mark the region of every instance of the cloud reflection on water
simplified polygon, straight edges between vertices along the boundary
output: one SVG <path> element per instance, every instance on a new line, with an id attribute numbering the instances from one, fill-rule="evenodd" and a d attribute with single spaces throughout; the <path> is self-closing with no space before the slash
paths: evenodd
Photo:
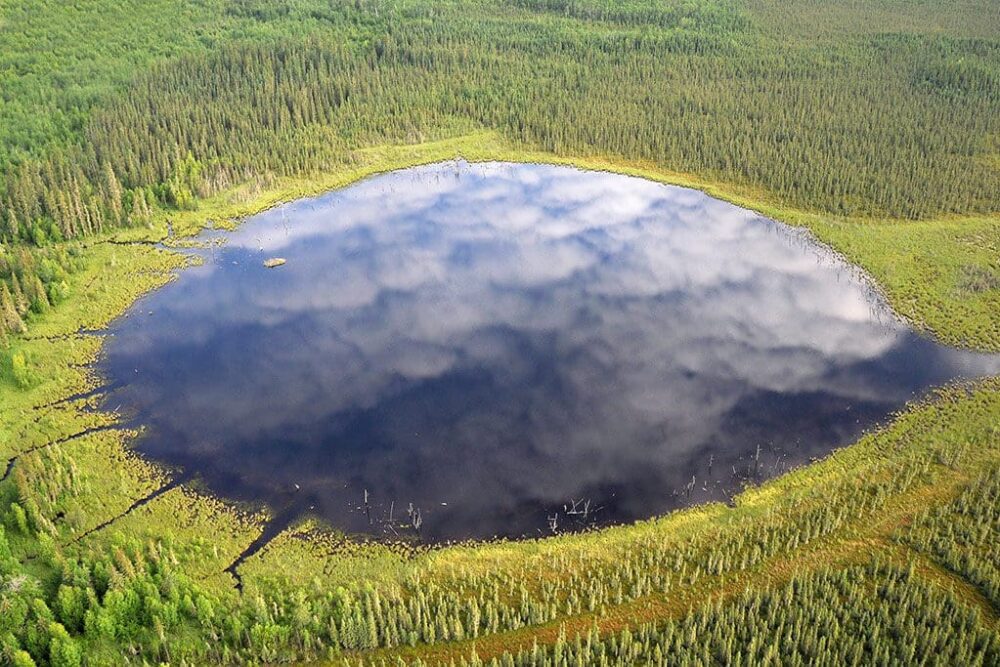
<path id="1" fill-rule="evenodd" d="M 571 498 L 590 497 L 604 520 L 628 520 L 663 512 L 679 502 L 672 493 L 697 476 L 697 499 L 723 496 L 734 468 L 747 469 L 747 458 L 762 443 L 772 462 L 798 463 L 845 443 L 926 388 L 953 378 L 1000 372 L 999 358 L 947 349 L 916 336 L 892 318 L 851 269 L 808 241 L 804 235 L 706 195 L 633 178 L 549 166 L 446 163 L 388 174 L 324 196 L 280 207 L 250 220 L 210 260 L 136 306 L 154 315 L 121 320 L 107 350 L 106 372 L 130 383 L 116 396 L 152 427 L 140 448 L 155 457 L 200 471 L 213 489 L 238 497 L 283 503 L 294 483 L 317 510 L 342 528 L 363 529 L 368 521 L 350 509 L 366 488 L 379 500 L 430 508 L 423 534 L 430 539 L 529 533 L 545 527 L 545 516 Z M 275 254 L 288 258 L 288 265 L 268 272 L 260 261 Z"/>

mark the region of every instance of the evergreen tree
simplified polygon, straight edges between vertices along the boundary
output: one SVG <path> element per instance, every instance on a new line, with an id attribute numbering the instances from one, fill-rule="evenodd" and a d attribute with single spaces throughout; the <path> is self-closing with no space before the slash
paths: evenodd
<path id="1" fill-rule="evenodd" d="M 5 282 L 0 281 L 0 315 L 4 321 L 7 331 L 15 333 L 23 333 L 26 329 L 25 324 L 21 318 L 10 290 Z"/>

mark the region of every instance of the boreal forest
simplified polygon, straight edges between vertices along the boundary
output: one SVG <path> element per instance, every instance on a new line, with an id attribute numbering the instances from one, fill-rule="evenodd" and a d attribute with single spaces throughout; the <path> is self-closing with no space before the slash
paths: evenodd
<path id="1" fill-rule="evenodd" d="M 986 355 L 1000 353 L 1000 6 L 988 0 L 0 0 L 0 664 L 65 667 L 129 664 L 619 665 L 1000 664 L 1000 375 L 938 385 L 832 452 L 770 479 L 750 479 L 726 502 L 697 503 L 637 522 L 532 538 L 436 544 L 352 536 L 312 515 L 277 524 L 275 508 L 227 498 L 134 449 L 145 429 L 104 397 L 112 383 L 98 371 L 107 327 L 195 262 L 187 252 L 206 228 L 233 230 L 249 215 L 394 170 L 449 160 L 570 165 L 685 186 L 803 230 L 861 272 L 906 326 L 942 345 Z"/>

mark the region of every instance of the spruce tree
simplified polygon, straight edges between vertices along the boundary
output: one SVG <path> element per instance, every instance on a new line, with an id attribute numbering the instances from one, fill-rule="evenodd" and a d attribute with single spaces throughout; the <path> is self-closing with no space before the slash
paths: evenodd
<path id="1" fill-rule="evenodd" d="M 6 282 L 0 281 L 0 315 L 3 319 L 9 332 L 18 333 L 23 333 L 26 329 L 25 325 L 18 311 L 11 293 Z"/>

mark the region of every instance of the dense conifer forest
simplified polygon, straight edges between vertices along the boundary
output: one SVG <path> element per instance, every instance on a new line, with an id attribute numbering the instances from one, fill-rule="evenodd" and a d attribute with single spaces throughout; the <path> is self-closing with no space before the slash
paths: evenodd
<path id="1" fill-rule="evenodd" d="M 248 518 L 171 487 L 169 508 L 113 535 L 105 528 L 166 482 L 127 450 L 128 435 L 92 409 L 90 363 L 100 342 L 87 336 L 183 262 L 153 245 L 171 229 L 234 217 L 340 173 L 345 180 L 410 162 L 451 157 L 548 159 L 635 170 L 705 187 L 810 228 L 869 270 L 916 325 L 971 347 L 1000 347 L 1000 87 L 1000 13 L 992 0 L 790 0 L 192 0 L 3 0 L 0 4 L 0 451 L 7 463 L 0 489 L 0 663 L 13 665 L 210 664 L 320 659 L 349 664 L 999 664 L 1000 636 L 1000 388 L 995 380 L 947 389 L 840 454 L 748 495 L 739 504 L 548 543 L 429 550 L 380 545 L 345 545 L 312 525 L 299 528 L 248 566 L 238 589 L 225 569 L 259 529 Z M 501 149 L 478 146 L 476 137 L 490 137 Z M 155 522 L 181 516 L 170 530 Z"/>

